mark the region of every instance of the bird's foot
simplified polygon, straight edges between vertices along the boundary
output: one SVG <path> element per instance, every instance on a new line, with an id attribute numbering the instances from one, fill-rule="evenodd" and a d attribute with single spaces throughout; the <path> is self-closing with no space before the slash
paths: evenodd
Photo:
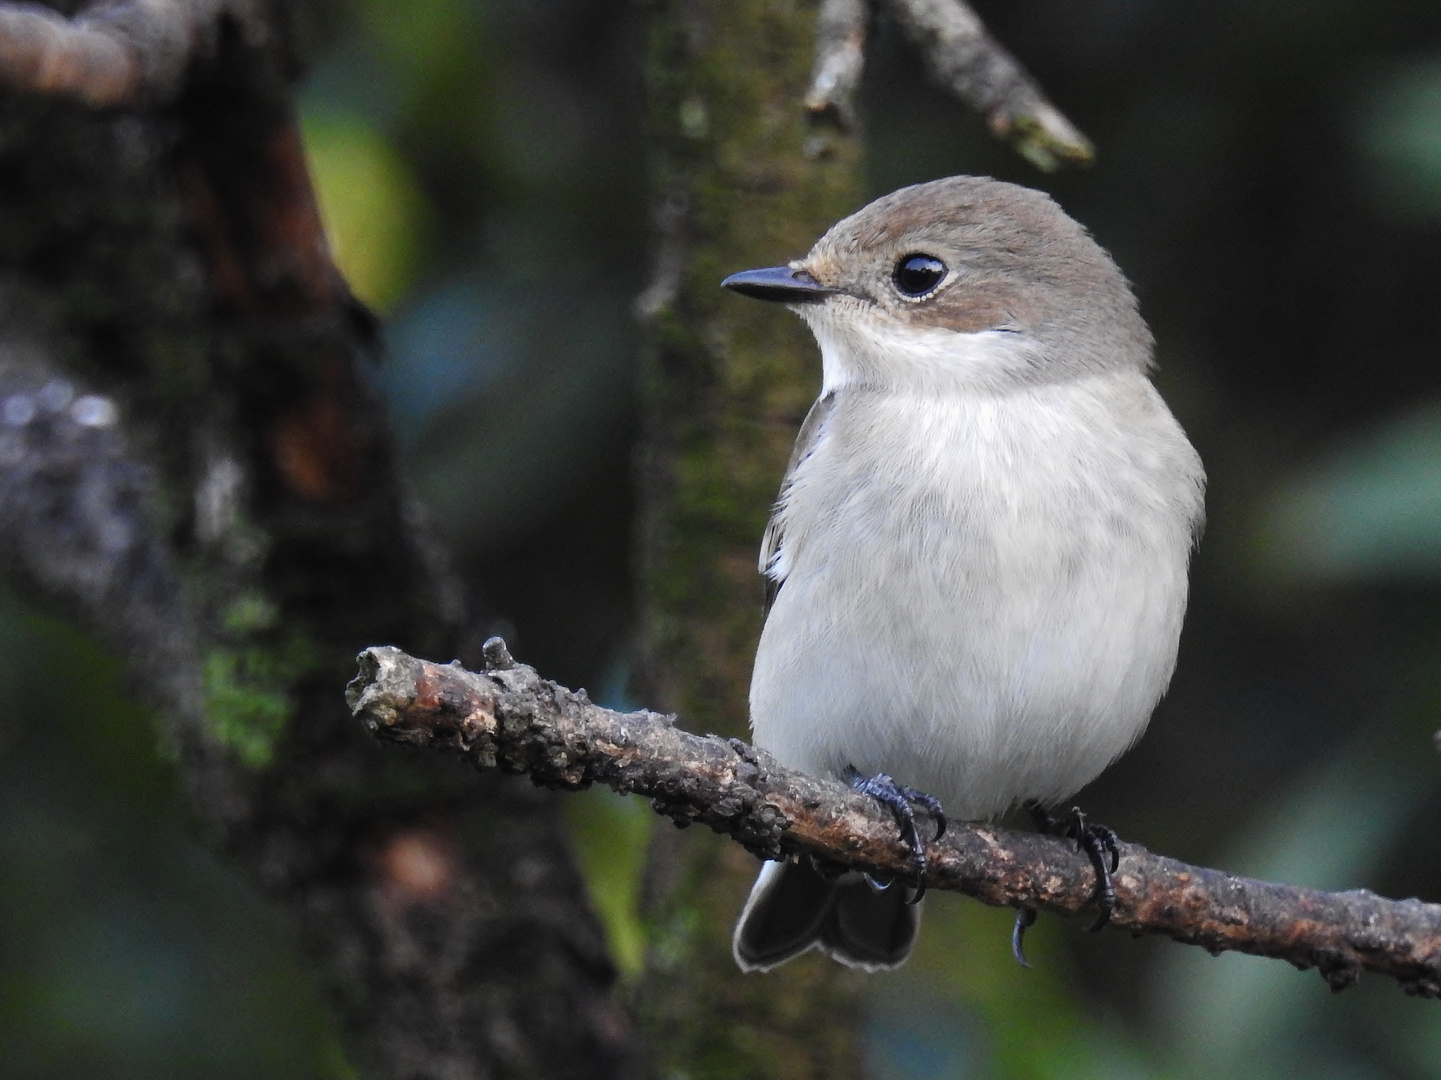
<path id="1" fill-rule="evenodd" d="M 1038 831 L 1050 835 L 1059 835 L 1075 841 L 1078 850 L 1088 856 L 1097 878 L 1093 898 L 1098 910 L 1098 918 L 1091 928 L 1092 932 L 1100 931 L 1110 920 L 1117 904 L 1111 875 L 1118 870 L 1119 862 L 1119 840 L 1116 833 L 1107 826 L 1089 822 L 1079 807 L 1073 807 L 1065 817 L 1057 820 L 1038 803 L 1032 801 L 1025 803 L 1025 809 L 1030 813 Z"/>
<path id="2" fill-rule="evenodd" d="M 924 844 L 920 838 L 914 806 L 920 806 L 936 824 L 935 839 L 939 840 L 946 830 L 946 819 L 940 803 L 934 796 L 897 783 L 886 773 L 867 778 L 852 766 L 848 766 L 845 772 L 846 779 L 854 791 L 871 797 L 892 811 L 900 828 L 902 838 L 911 849 L 913 869 L 917 880 L 917 888 L 909 903 L 918 903 L 924 894 L 927 863 Z"/>
<path id="3" fill-rule="evenodd" d="M 1115 832 L 1106 826 L 1088 822 L 1079 807 L 1073 807 L 1067 816 L 1066 836 L 1076 842 L 1077 848 L 1088 856 L 1096 876 L 1096 885 L 1093 898 L 1098 910 L 1098 918 L 1090 929 L 1095 932 L 1103 928 L 1110 920 L 1114 911 L 1116 899 L 1111 875 L 1119 869 L 1118 837 Z"/>

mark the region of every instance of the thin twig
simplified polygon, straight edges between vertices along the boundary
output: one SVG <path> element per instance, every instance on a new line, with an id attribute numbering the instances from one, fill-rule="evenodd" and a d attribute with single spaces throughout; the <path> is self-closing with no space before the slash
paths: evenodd
<path id="1" fill-rule="evenodd" d="M 811 79 L 804 101 L 806 107 L 813 115 L 830 119 L 844 131 L 855 127 L 856 115 L 854 100 L 863 72 L 867 11 L 865 0 L 823 0 L 817 15 L 815 55 Z"/>
<path id="2" fill-rule="evenodd" d="M 486 643 L 486 673 L 418 660 L 392 647 L 374 647 L 359 655 L 360 673 L 346 690 L 353 711 L 377 737 L 452 752 L 482 767 L 529 774 L 538 785 L 579 789 L 595 782 L 650 798 L 655 809 L 683 826 L 697 821 L 733 838 L 760 857 L 808 854 L 862 870 L 905 877 L 912 862 L 888 812 L 836 782 L 821 781 L 782 766 L 763 751 L 734 740 L 688 734 L 674 726 L 674 718 L 643 711 L 624 715 L 600 707 L 514 662 L 499 638 Z M 1363 890 L 1334 893 L 1245 879 L 1152 854 L 1137 845 L 1122 843 L 1115 881 L 1116 906 L 1110 925 L 1125 932 L 1163 935 L 1218 952 L 1232 950 L 1287 960 L 1298 968 L 1316 968 L 1334 991 L 1349 987 L 1363 969 L 1391 976 L 1410 994 L 1441 997 L 1441 905 L 1389 900 Z M 928 848 L 928 887 L 961 892 L 989 904 L 1075 914 L 1091 905 L 1095 881 L 1087 858 L 1059 839 L 977 823 L 955 826 Z"/>

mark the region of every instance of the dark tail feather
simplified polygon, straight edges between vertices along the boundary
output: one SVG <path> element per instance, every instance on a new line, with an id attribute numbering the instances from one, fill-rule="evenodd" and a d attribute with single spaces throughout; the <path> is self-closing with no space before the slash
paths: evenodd
<path id="1" fill-rule="evenodd" d="M 906 903 L 915 892 L 900 882 L 879 890 L 859 874 L 848 874 L 830 881 L 817 872 L 807 858 L 794 862 L 765 862 L 737 925 L 733 940 L 734 957 L 743 971 L 767 971 L 817 946 L 841 963 L 867 970 L 894 968 L 904 962 L 914 945 L 919 928 L 920 906 Z"/>
<path id="2" fill-rule="evenodd" d="M 797 863 L 768 861 L 764 863 L 739 920 L 733 938 L 733 954 L 742 971 L 761 971 L 768 970 L 814 947 L 818 942 L 835 902 L 835 886 L 815 872 L 808 859 Z"/>
<path id="3" fill-rule="evenodd" d="M 820 947 L 833 958 L 847 965 L 870 971 L 899 967 L 914 948 L 920 925 L 921 903 L 910 903 L 915 891 L 903 883 L 895 882 L 882 891 L 861 875 L 857 881 L 845 880 L 836 887 L 834 905 L 822 931 Z"/>

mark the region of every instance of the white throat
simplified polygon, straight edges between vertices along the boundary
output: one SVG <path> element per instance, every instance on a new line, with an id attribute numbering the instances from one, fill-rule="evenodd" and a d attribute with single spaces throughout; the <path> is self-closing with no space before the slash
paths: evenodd
<path id="1" fill-rule="evenodd" d="M 1038 344 L 1019 331 L 1004 329 L 964 332 L 941 328 L 918 328 L 849 311 L 831 312 L 802 309 L 802 314 L 814 333 L 822 354 L 824 394 L 854 384 L 923 394 L 1007 390 L 1030 380 L 1042 356 Z"/>

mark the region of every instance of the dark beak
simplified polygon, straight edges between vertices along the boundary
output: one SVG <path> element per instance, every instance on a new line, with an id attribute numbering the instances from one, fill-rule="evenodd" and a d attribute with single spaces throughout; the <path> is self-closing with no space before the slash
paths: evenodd
<path id="1" fill-rule="evenodd" d="M 819 283 L 809 273 L 786 266 L 743 271 L 729 276 L 720 284 L 724 287 L 746 296 L 767 301 L 793 304 L 818 302 L 839 291 Z"/>

